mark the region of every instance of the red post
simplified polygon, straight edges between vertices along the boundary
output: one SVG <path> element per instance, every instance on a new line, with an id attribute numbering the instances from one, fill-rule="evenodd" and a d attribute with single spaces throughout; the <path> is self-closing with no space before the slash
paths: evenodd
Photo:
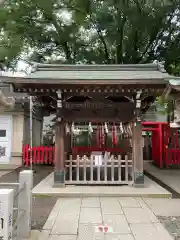
<path id="1" fill-rule="evenodd" d="M 162 168 L 163 168 L 163 137 L 162 128 L 162 124 L 160 123 L 158 127 L 159 129 L 158 128 L 159 142 L 159 167 Z"/>
<path id="2" fill-rule="evenodd" d="M 40 162 L 42 165 L 44 162 L 45 154 L 44 156 L 45 151 L 45 147 L 43 146 L 40 147 L 41 151 L 40 149 L 41 153 L 41 157 Z"/>
<path id="3" fill-rule="evenodd" d="M 49 148 L 47 146 L 43 149 L 45 150 L 44 159 L 44 163 L 47 164 L 48 162 L 49 152 Z"/>
<path id="4" fill-rule="evenodd" d="M 32 163 L 35 164 L 36 164 L 37 160 L 37 147 L 35 147 L 37 146 L 33 147 L 32 152 Z"/>

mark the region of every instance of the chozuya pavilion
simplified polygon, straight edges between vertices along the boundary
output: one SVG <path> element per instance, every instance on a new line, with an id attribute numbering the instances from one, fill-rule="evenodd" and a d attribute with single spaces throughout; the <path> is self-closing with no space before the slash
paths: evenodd
<path id="1" fill-rule="evenodd" d="M 42 104 L 45 114 L 56 113 L 55 151 L 54 186 L 62 186 L 69 184 L 132 184 L 135 186 L 143 186 L 144 182 L 143 165 L 143 152 L 142 127 L 141 123 L 143 114 L 156 97 L 168 91 L 169 81 L 173 78 L 166 73 L 162 65 L 153 63 L 154 64 L 120 65 L 68 65 L 46 64 L 35 64 L 33 71 L 28 77 L 2 77 L 3 81 L 12 85 L 15 92 L 23 92 L 36 97 Z M 67 126 L 71 126 L 72 123 L 81 125 L 90 123 L 98 129 L 99 126 L 105 126 L 107 123 L 109 127 L 121 128 L 121 138 L 122 142 L 126 142 L 121 149 L 115 151 L 111 150 L 111 153 L 106 153 L 105 141 L 95 150 L 105 153 L 100 164 L 95 164 L 96 151 L 90 152 L 84 156 L 81 154 L 72 156 L 70 140 L 72 132 L 67 130 Z"/>

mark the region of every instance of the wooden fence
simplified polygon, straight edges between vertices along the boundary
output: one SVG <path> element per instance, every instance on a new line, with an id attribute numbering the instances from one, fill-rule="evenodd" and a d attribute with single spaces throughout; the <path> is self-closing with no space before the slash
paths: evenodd
<path id="1" fill-rule="evenodd" d="M 29 145 L 23 145 L 22 152 L 22 160 L 24 165 L 29 166 L 31 163 L 32 161 L 32 164 L 54 164 L 54 159 L 55 147 L 51 146 L 50 147 L 46 146 L 35 146 L 31 149 Z"/>
<path id="2" fill-rule="evenodd" d="M 77 156 L 77 159 L 73 159 L 70 155 L 70 159 L 65 161 L 66 173 L 66 181 L 65 179 L 66 184 L 122 184 L 132 184 L 133 182 L 133 168 L 132 159 L 129 160 L 127 154 L 123 159 L 121 155 L 118 155 L 117 158 L 113 156 L 109 157 L 104 157 L 91 155 L 90 157 L 84 156 L 83 157 Z"/>

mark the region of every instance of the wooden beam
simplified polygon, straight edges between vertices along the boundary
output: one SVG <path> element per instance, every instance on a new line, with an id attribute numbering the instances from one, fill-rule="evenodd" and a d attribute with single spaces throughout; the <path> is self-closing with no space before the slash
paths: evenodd
<path id="1" fill-rule="evenodd" d="M 102 109 L 109 108 L 120 109 L 118 110 L 122 109 L 125 109 L 131 107 L 132 109 L 132 105 L 134 108 L 135 106 L 134 104 L 129 102 L 121 103 L 115 103 L 117 102 L 112 103 L 111 101 L 106 101 L 106 100 L 103 102 L 95 102 L 87 101 L 83 103 L 79 102 L 81 103 L 73 103 L 69 102 L 64 103 L 64 108 L 71 109 Z"/>
<path id="2" fill-rule="evenodd" d="M 100 84 L 89 84 L 83 85 L 83 83 L 79 84 L 78 85 L 75 81 L 73 84 L 59 84 L 61 83 L 54 84 L 50 81 L 49 80 L 49 84 L 38 83 L 34 82 L 28 83 L 18 84 L 14 86 L 14 91 L 17 92 L 32 93 L 30 94 L 55 93 L 56 93 L 60 87 L 63 93 L 68 94 L 91 94 L 89 93 L 96 94 L 100 94 L 104 93 L 106 94 L 131 93 L 131 94 L 135 93 L 141 89 L 142 89 L 143 92 L 163 92 L 166 85 L 155 83 L 157 84 L 151 84 L 144 81 L 145 82 L 140 84 L 138 83 L 131 83 L 126 81 L 122 84 L 119 82 L 114 83 L 111 84 L 103 82 Z"/>
<path id="3" fill-rule="evenodd" d="M 123 121 L 123 122 L 127 121 L 131 121 L 134 117 L 134 108 L 131 104 L 127 109 L 126 106 L 125 106 L 119 109 L 110 108 L 106 109 L 107 108 L 101 109 L 93 109 L 95 110 L 89 109 L 79 109 L 75 110 L 65 109 L 61 109 L 59 112 L 59 116 L 63 117 L 64 118 L 68 121 L 72 121 L 87 122 L 91 121 L 100 122 L 108 121 L 109 123 L 110 121 L 115 122 L 113 121 L 119 122 Z"/>

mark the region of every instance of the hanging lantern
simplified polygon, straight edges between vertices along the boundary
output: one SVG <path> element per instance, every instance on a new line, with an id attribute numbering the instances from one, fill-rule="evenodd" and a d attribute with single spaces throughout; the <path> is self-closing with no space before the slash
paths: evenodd
<path id="1" fill-rule="evenodd" d="M 113 145 L 117 145 L 118 143 L 117 130 L 117 129 L 116 125 L 113 125 L 112 128 L 112 143 Z"/>

